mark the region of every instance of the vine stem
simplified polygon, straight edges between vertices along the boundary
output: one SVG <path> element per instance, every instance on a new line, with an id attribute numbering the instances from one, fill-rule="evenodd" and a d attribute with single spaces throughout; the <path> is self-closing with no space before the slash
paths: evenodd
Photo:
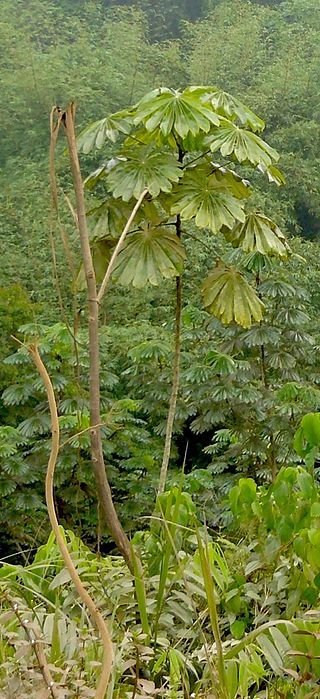
<path id="1" fill-rule="evenodd" d="M 54 501 L 54 478 L 55 468 L 59 451 L 60 435 L 57 407 L 55 396 L 51 380 L 36 345 L 30 345 L 28 349 L 44 384 L 48 399 L 51 421 L 52 444 L 47 469 L 45 485 L 46 503 L 51 526 L 63 559 L 72 581 L 80 598 L 88 609 L 93 623 L 99 632 L 103 647 L 103 656 L 101 673 L 94 699 L 104 699 L 109 682 L 113 661 L 113 647 L 107 625 L 101 613 L 97 608 L 93 600 L 85 588 L 77 571 L 60 528 L 56 513 Z"/>

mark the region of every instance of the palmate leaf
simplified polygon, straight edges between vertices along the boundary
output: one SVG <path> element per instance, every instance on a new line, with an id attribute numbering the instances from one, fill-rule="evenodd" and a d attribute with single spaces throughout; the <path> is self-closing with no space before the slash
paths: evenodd
<path id="1" fill-rule="evenodd" d="M 133 148 L 125 153 L 125 157 L 118 162 L 108 175 L 108 185 L 112 192 L 115 198 L 122 197 L 123 201 L 127 202 L 133 197 L 138 199 L 145 188 L 147 188 L 151 196 L 157 197 L 161 191 L 167 193 L 171 191 L 173 183 L 177 183 L 181 175 L 181 168 L 180 164 L 175 156 L 167 152 L 163 152 L 153 149 L 150 145 L 143 147 L 139 147 Z"/>
<path id="2" fill-rule="evenodd" d="M 220 182 L 222 186 L 232 193 L 235 197 L 240 199 L 249 197 L 251 193 L 250 184 L 248 180 L 242 178 L 237 172 L 218 163 L 212 161 L 207 166 L 207 170 L 208 176 L 214 174 L 218 182 Z"/>
<path id="3" fill-rule="evenodd" d="M 106 239 L 94 241 L 91 246 L 92 258 L 97 282 L 99 285 L 102 281 L 106 272 L 111 256 L 111 255 L 116 243 L 113 239 L 104 238 Z M 74 283 L 73 288 L 74 291 L 83 291 L 86 287 L 86 282 L 83 264 L 81 264 Z"/>
<path id="4" fill-rule="evenodd" d="M 271 165 L 267 166 L 262 163 L 261 162 L 258 166 L 258 170 L 267 175 L 269 182 L 271 182 L 275 183 L 279 186 L 283 185 L 286 183 L 286 179 L 282 172 L 276 167 L 277 166 Z"/>
<path id="5" fill-rule="evenodd" d="M 92 241 L 95 241 L 107 238 L 118 238 L 123 230 L 132 212 L 133 206 L 132 202 L 126 203 L 109 195 L 101 204 L 90 209 L 87 213 L 90 229 L 90 237 Z M 145 198 L 136 215 L 132 227 L 137 228 L 136 221 L 147 219 L 154 225 L 158 225 L 169 217 L 167 213 L 160 207 L 159 202 Z"/>
<path id="6" fill-rule="evenodd" d="M 209 275 L 205 281 L 202 289 L 204 305 L 208 311 L 220 319 L 224 324 L 228 324 L 234 321 L 243 327 L 247 328 L 251 326 L 252 321 L 259 322 L 262 318 L 262 313 L 264 306 L 254 290 L 242 275 L 234 268 L 227 268 L 223 266 L 217 266 Z"/>
<path id="7" fill-rule="evenodd" d="M 152 91 L 145 96 L 136 106 L 135 111 L 134 124 L 137 125 L 143 123 L 146 129 L 151 132 L 159 128 L 164 137 L 168 137 L 172 132 L 183 139 L 189 134 L 196 135 L 201 131 L 208 133 L 212 125 L 218 126 L 221 121 L 209 101 L 206 104 L 204 99 L 200 100 L 198 96 L 192 88 L 187 88 L 183 92 L 167 88 L 160 88 Z"/>
<path id="8" fill-rule="evenodd" d="M 264 255 L 256 251 L 246 255 L 242 260 L 242 265 L 246 270 L 257 273 L 266 272 L 270 272 L 272 269 L 272 261 Z"/>
<path id="9" fill-rule="evenodd" d="M 197 226 L 210 228 L 214 232 L 218 232 L 224 225 L 231 229 L 237 221 L 245 221 L 245 215 L 243 209 L 243 204 L 238 196 L 247 195 L 247 187 L 232 177 L 231 171 L 224 173 L 220 169 L 215 169 L 209 164 L 186 169 L 182 182 L 176 189 L 174 195 L 174 202 L 171 208 L 171 214 L 180 214 L 182 219 L 187 220 L 194 218 Z"/>
<path id="10" fill-rule="evenodd" d="M 233 154 L 240 163 L 248 162 L 256 166 L 262 164 L 267 168 L 272 165 L 272 161 L 279 161 L 279 155 L 276 150 L 271 147 L 257 135 L 246 129 L 241 128 L 236 124 L 227 119 L 221 118 L 221 122 L 219 127 L 215 128 L 205 140 L 212 152 L 219 150 L 224 158 Z"/>
<path id="11" fill-rule="evenodd" d="M 232 119 L 236 118 L 245 126 L 247 126 L 254 131 L 263 131 L 265 124 L 263 120 L 259 117 L 250 109 L 239 100 L 228 93 L 218 89 L 213 89 L 210 95 L 210 101 L 214 108 L 219 113 L 224 114 Z"/>
<path id="12" fill-rule="evenodd" d="M 95 239 L 109 237 L 113 237 L 118 238 L 122 231 L 131 213 L 133 207 L 132 204 L 126 204 L 112 197 L 109 197 L 99 205 L 91 209 L 87 212 L 90 228 L 90 238 Z"/>
<path id="13" fill-rule="evenodd" d="M 143 228 L 128 237 L 124 248 L 119 254 L 115 264 L 113 278 L 122 285 L 132 284 L 134 287 L 141 288 L 147 283 L 157 286 L 163 278 L 170 278 L 178 276 L 182 273 L 185 256 L 185 250 L 176 234 L 167 228 L 153 227 L 146 224 Z"/>
<path id="14" fill-rule="evenodd" d="M 132 127 L 132 123 L 129 112 L 124 111 L 115 113 L 91 124 L 79 135 L 77 141 L 78 151 L 82 150 L 86 154 L 90 152 L 94 147 L 101 149 L 106 141 L 109 140 L 114 144 L 121 133 L 127 135 L 130 133 Z"/>
<path id="15" fill-rule="evenodd" d="M 85 187 L 89 190 L 93 190 L 100 181 L 107 176 L 107 175 L 117 164 L 123 160 L 125 161 L 127 159 L 124 157 L 118 156 L 102 162 L 98 167 L 85 178 L 84 183 Z"/>
<path id="16" fill-rule="evenodd" d="M 236 225 L 232 230 L 226 228 L 223 232 L 227 240 L 235 247 L 241 247 L 246 253 L 254 252 L 258 252 L 263 255 L 276 255 L 282 257 L 286 257 L 290 249 L 282 232 L 274 222 L 262 214 L 254 213 L 250 213 L 246 218 L 244 222 Z"/>

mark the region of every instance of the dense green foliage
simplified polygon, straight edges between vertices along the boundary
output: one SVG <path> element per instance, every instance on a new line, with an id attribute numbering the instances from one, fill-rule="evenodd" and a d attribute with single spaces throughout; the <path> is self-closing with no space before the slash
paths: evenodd
<path id="1" fill-rule="evenodd" d="M 162 22 L 158 44 L 149 33 L 148 23 L 152 22 L 148 8 L 138 4 L 119 7 L 105 3 L 40 3 L 25 4 L 5 2 L 2 8 L 2 122 L 8 135 L 1 144 L 2 171 L 1 204 L 1 282 L 4 288 L 17 281 L 40 304 L 17 321 L 8 323 L 2 354 L 13 352 L 8 338 L 25 320 L 62 321 L 51 263 L 50 230 L 54 235 L 59 265 L 58 278 L 65 310 L 69 314 L 70 286 L 58 229 L 51 221 L 47 158 L 48 135 L 48 114 L 53 103 L 77 98 L 80 125 L 125 105 L 132 97 L 139 97 L 146 88 L 169 82 L 174 73 L 176 85 L 185 81 L 216 83 L 242 97 L 267 120 L 269 141 L 280 150 L 287 179 L 286 188 L 266 187 L 261 178 L 256 179 L 257 203 L 283 227 L 313 237 L 317 236 L 317 156 L 318 62 L 316 49 L 317 11 L 311 2 L 307 9 L 296 1 L 263 7 L 261 3 L 213 2 L 197 9 L 198 22 L 180 3 L 178 12 L 171 3 L 175 24 L 183 19 L 178 32 L 170 24 L 171 41 Z M 202 242 L 186 237 L 187 254 L 192 253 L 192 269 L 186 271 L 181 386 L 176 427 L 180 435 L 177 442 L 178 465 L 188 444 L 186 471 L 201 467 L 197 475 L 187 473 L 190 484 L 205 500 L 219 482 L 224 489 L 239 470 L 265 477 L 292 458 L 292 434 L 303 411 L 317 407 L 316 324 L 317 292 L 316 288 L 317 256 L 308 245 L 296 241 L 294 249 L 307 260 L 291 259 L 290 266 L 279 266 L 282 287 L 272 286 L 268 269 L 261 270 L 260 292 L 268 308 L 264 331 L 225 329 L 202 312 L 197 287 L 217 255 L 233 261 L 233 251 L 203 235 Z M 115 341 L 107 362 L 119 366 L 113 399 L 140 401 L 136 419 L 148 419 L 147 431 L 163 434 L 170 388 L 172 299 L 169 284 L 158 289 L 130 293 L 130 313 L 124 296 L 115 289 L 106 312 Z M 36 395 L 11 398 L 6 392 L 1 413 L 4 426 L 10 410 L 10 427 L 16 428 L 26 419 L 32 419 Z M 160 451 L 155 447 L 153 435 L 144 435 L 143 453 L 152 454 L 153 478 L 159 467 Z M 2 388 L 17 380 L 13 364 L 3 367 Z M 213 349 L 229 356 L 221 372 L 210 354 Z M 66 209 L 62 211 L 68 234 L 74 239 L 73 227 Z M 20 476 L 8 486 L 16 491 L 29 480 Z M 91 153 L 83 163 L 87 173 L 97 161 Z M 152 485 L 141 476 L 152 502 Z M 307 58 L 309 77 L 306 89 L 304 66 Z M 22 399 L 23 409 L 13 409 L 10 400 L 16 405 Z M 65 157 L 61 151 L 60 169 L 65 170 Z M 65 175 L 60 184 L 68 190 L 69 182 Z M 135 458 L 129 447 L 124 460 Z M 116 326 L 126 318 L 127 330 Z M 24 462 L 24 446 L 17 447 Z M 278 435 L 278 414 L 283 428 Z M 276 84 L 280 75 L 285 76 L 281 85 Z M 283 382 L 291 384 L 280 393 Z M 130 510 L 124 517 L 133 522 Z M 252 264 L 244 258 L 240 265 Z M 250 51 L 247 39 L 250 25 Z M 164 5 L 167 21 L 172 22 Z"/>
<path id="2" fill-rule="evenodd" d="M 26 349 L 15 341 L 37 341 L 54 385 L 60 417 L 61 445 L 55 480 L 56 509 L 80 573 L 110 623 L 116 656 L 109 697 L 212 697 L 224 699 L 317 697 L 319 693 L 319 451 L 320 441 L 319 308 L 320 210 L 319 143 L 320 76 L 318 0 L 210 0 L 165 2 L 144 0 L 2 0 L 0 28 L 0 258 L 0 392 L 0 545 L 3 564 L 0 570 L 0 695 L 5 697 L 48 696 L 33 638 L 45 639 L 45 656 L 61 698 L 93 696 L 101 647 L 79 602 L 50 531 L 44 499 L 44 481 L 51 441 L 51 426 L 44 388 Z M 112 250 L 135 200 L 146 185 L 148 194 L 116 264 L 113 280 L 101 309 L 101 387 L 103 452 L 119 518 L 141 554 L 144 575 L 131 575 L 115 551 L 97 509 L 89 440 L 88 357 L 84 281 L 77 231 L 67 202 L 75 203 L 63 138 L 56 148 L 60 219 L 52 208 L 48 165 L 50 109 L 75 100 L 92 248 L 98 280 L 102 279 Z M 181 368 L 167 491 L 155 505 L 174 367 L 174 278 L 183 271 Z M 64 236 L 69 240 L 73 270 L 65 257 Z M 210 85 L 210 91 L 192 90 L 187 85 Z"/>

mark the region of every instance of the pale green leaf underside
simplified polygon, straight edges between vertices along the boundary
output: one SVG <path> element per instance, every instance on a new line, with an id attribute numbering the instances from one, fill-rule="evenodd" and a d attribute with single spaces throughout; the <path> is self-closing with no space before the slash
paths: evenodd
<path id="1" fill-rule="evenodd" d="M 81 150 L 87 155 L 94 147 L 101 149 L 107 140 L 115 143 L 120 133 L 128 135 L 131 131 L 132 125 L 126 114 L 119 112 L 104 118 L 89 125 L 79 136 L 77 140 L 77 146 L 79 151 Z"/>
<path id="2" fill-rule="evenodd" d="M 266 166 L 263 162 L 258 165 L 258 169 L 262 172 L 267 175 L 269 182 L 275 183 L 278 186 L 284 185 L 286 183 L 286 179 L 283 173 L 274 165 L 270 165 Z"/>
<path id="3" fill-rule="evenodd" d="M 217 317 L 225 324 L 229 324 L 233 321 L 245 328 L 250 327 L 253 321 L 259 322 L 262 318 L 263 304 L 257 295 L 255 291 L 246 280 L 236 269 L 217 266 L 209 275 L 205 281 L 202 289 L 204 305 L 208 311 Z"/>
<path id="4" fill-rule="evenodd" d="M 115 198 L 121 197 L 124 201 L 128 201 L 132 198 L 138 199 L 145 188 L 147 188 L 152 197 L 157 197 L 161 191 L 167 193 L 171 191 L 173 183 L 177 183 L 181 175 L 181 168 L 179 163 L 175 156 L 166 152 L 154 151 L 149 146 L 133 149 L 126 153 L 126 158 L 120 161 L 110 172 L 107 177 L 108 182 L 108 186 L 111 190 Z"/>
<path id="5" fill-rule="evenodd" d="M 215 128 L 211 134 L 205 139 L 213 153 L 219 149 L 223 157 L 234 155 L 240 163 L 245 162 L 249 162 L 256 166 L 262 163 L 267 168 L 271 165 L 273 160 L 276 161 L 280 158 L 277 151 L 271 147 L 257 135 L 248 130 L 241 128 L 235 124 L 223 118 L 219 127 Z"/>
<path id="6" fill-rule="evenodd" d="M 250 109 L 239 100 L 228 93 L 218 89 L 211 95 L 210 99 L 213 106 L 218 112 L 224 112 L 226 116 L 233 119 L 236 118 L 245 126 L 247 126 L 254 131 L 261 131 L 264 129 L 265 125 L 264 121 L 259 117 Z"/>
<path id="7" fill-rule="evenodd" d="M 211 166 L 202 165 L 185 172 L 182 182 L 176 189 L 174 195 L 174 202 L 171 208 L 171 214 L 180 214 L 182 219 L 187 220 L 194 218 L 197 227 L 207 227 L 216 233 L 224 226 L 232 228 L 237 220 L 244 222 L 245 216 L 243 209 L 243 203 L 239 198 L 240 194 L 248 196 L 246 187 L 228 173 L 223 174 L 220 170 L 214 171 Z"/>
<path id="8" fill-rule="evenodd" d="M 255 213 L 251 213 L 246 218 L 245 222 L 237 224 L 232 230 L 226 228 L 223 232 L 227 240 L 232 243 L 235 247 L 242 247 L 245 252 L 258 252 L 264 255 L 275 255 L 286 258 L 289 248 L 284 235 L 274 222 L 265 216 Z"/>
<path id="9" fill-rule="evenodd" d="M 113 277 L 116 282 L 123 285 L 132 285 L 138 289 L 149 283 L 154 286 L 158 286 L 164 278 L 170 278 L 178 276 L 182 273 L 185 256 L 184 248 L 176 234 L 166 228 L 153 228 L 146 225 L 144 229 L 130 235 L 127 239 L 124 249 L 120 252 L 115 265 Z"/>
<path id="10" fill-rule="evenodd" d="M 137 126 L 142 122 L 147 130 L 151 132 L 159 128 L 163 135 L 167 138 L 172 131 L 180 137 L 184 138 L 190 133 L 195 136 L 201 131 L 208 133 L 212 125 L 219 125 L 219 118 L 212 106 L 208 103 L 207 105 L 200 101 L 188 87 L 183 92 L 166 88 L 160 88 L 150 92 L 137 104 L 134 121 Z"/>

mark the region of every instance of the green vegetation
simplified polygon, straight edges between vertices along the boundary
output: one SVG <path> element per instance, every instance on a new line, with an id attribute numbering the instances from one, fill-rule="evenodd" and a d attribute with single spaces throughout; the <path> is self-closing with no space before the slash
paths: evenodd
<path id="1" fill-rule="evenodd" d="M 0 28 L 1 133 L 0 138 L 0 344 L 2 361 L 0 375 L 0 695 L 7 699 L 131 698 L 298 699 L 319 696 L 320 497 L 319 258 L 319 0 L 217 0 L 169 2 L 88 0 L 2 0 Z M 76 104 L 77 153 L 72 144 L 73 100 Z M 54 470 L 54 501 L 49 493 Z M 49 375 L 48 383 L 41 368 L 41 359 Z M 79 156 L 82 180 L 76 177 Z"/>

